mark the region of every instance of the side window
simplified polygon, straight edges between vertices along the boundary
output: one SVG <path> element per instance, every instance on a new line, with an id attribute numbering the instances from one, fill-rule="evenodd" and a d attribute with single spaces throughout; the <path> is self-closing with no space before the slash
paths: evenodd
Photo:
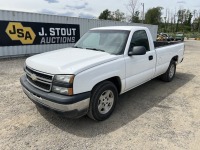
<path id="1" fill-rule="evenodd" d="M 133 35 L 130 46 L 130 48 L 133 48 L 135 46 L 144 46 L 148 52 L 149 50 L 150 52 L 149 41 L 145 30 L 139 30 L 141 31 L 136 31 Z"/>

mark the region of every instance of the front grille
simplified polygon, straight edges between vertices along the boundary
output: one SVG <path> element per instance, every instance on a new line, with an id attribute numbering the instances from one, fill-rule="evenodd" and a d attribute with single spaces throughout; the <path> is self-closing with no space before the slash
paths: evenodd
<path id="1" fill-rule="evenodd" d="M 35 87 L 39 89 L 44 91 L 49 92 L 51 91 L 52 83 L 53 79 L 53 75 L 48 74 L 44 73 L 41 72 L 33 69 L 29 67 L 26 67 L 25 70 L 28 82 Z"/>
<path id="2" fill-rule="evenodd" d="M 46 74 L 42 73 L 39 72 L 34 70 L 27 67 L 26 66 L 26 70 L 32 74 L 34 74 L 38 76 L 39 77 L 43 78 L 44 79 L 48 79 L 46 80 L 52 81 L 53 80 L 53 76 L 51 75 Z"/>

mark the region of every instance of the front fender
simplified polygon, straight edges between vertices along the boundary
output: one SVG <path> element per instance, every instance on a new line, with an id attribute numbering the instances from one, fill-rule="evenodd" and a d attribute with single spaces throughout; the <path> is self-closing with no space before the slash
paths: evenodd
<path id="1" fill-rule="evenodd" d="M 122 86 L 122 91 L 124 86 L 125 87 L 123 80 L 124 78 L 125 80 L 125 65 L 124 58 L 121 58 L 116 60 L 103 64 L 97 66 L 84 71 L 76 75 L 74 81 L 73 88 L 74 94 L 84 93 L 85 92 L 92 91 L 93 87 L 97 84 L 105 80 L 116 76 L 120 78 Z"/>

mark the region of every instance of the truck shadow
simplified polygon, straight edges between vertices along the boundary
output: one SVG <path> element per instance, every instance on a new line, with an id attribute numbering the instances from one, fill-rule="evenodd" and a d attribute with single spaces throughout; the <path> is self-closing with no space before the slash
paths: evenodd
<path id="1" fill-rule="evenodd" d="M 194 78 L 195 76 L 191 74 L 177 73 L 176 76 L 172 82 L 168 83 L 163 82 L 158 79 L 155 79 L 144 84 L 120 96 L 119 100 L 114 112 L 110 118 L 105 121 L 101 122 L 97 122 L 92 120 L 85 116 L 79 119 L 69 119 L 58 116 L 51 112 L 49 112 L 37 107 L 41 115 L 52 124 L 64 131 L 77 136 L 90 138 L 98 135 L 105 134 L 112 132 L 122 127 L 130 122 L 132 122 L 152 108 L 157 107 L 161 109 L 170 109 L 170 107 L 158 104 L 163 101 L 167 101 L 167 97 L 183 86 Z"/>

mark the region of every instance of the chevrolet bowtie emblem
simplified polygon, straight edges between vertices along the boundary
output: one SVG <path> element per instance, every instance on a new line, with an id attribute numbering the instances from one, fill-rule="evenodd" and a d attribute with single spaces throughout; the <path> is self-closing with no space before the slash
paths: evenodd
<path id="1" fill-rule="evenodd" d="M 31 78 L 33 81 L 37 80 L 37 76 L 35 74 L 31 74 Z"/>

